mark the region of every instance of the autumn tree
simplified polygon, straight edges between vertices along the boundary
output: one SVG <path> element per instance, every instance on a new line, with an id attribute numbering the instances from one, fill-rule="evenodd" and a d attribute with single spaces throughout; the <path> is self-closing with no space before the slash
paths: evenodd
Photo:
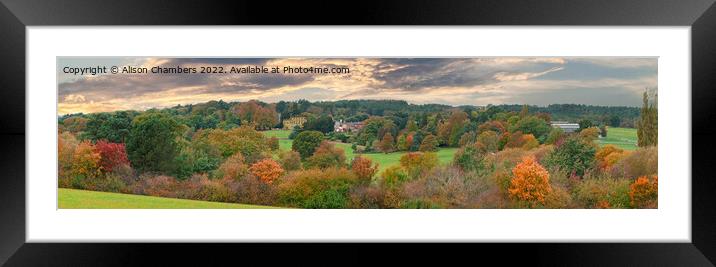
<path id="1" fill-rule="evenodd" d="M 283 151 L 279 153 L 278 158 L 279 162 L 285 170 L 290 171 L 297 170 L 301 169 L 301 157 L 299 153 L 295 151 L 290 150 L 288 151 Z"/>
<path id="2" fill-rule="evenodd" d="M 224 179 L 233 179 L 238 180 L 245 176 L 248 172 L 248 168 L 241 153 L 236 153 L 228 158 L 220 165 L 215 174 L 216 177 Z"/>
<path id="3" fill-rule="evenodd" d="M 325 169 L 331 167 L 341 167 L 345 166 L 346 157 L 343 149 L 337 147 L 332 143 L 328 141 L 322 141 L 320 145 L 316 149 L 312 156 L 307 159 L 306 164 L 306 168 L 316 168 Z"/>
<path id="4" fill-rule="evenodd" d="M 264 159 L 257 162 L 252 165 L 249 169 L 250 172 L 257 177 L 264 183 L 271 184 L 285 172 L 281 165 L 275 161 L 271 159 Z"/>
<path id="5" fill-rule="evenodd" d="M 101 157 L 99 153 L 95 151 L 94 147 L 90 141 L 84 141 L 79 143 L 75 149 L 72 160 L 71 172 L 73 176 L 77 177 L 86 178 L 94 178 L 100 175 L 101 169 L 100 161 Z"/>
<path id="6" fill-rule="evenodd" d="M 58 167 L 59 177 L 62 178 L 66 177 L 71 171 L 75 150 L 79 142 L 72 133 L 68 132 L 64 132 L 58 135 Z"/>
<path id="7" fill-rule="evenodd" d="M 414 179 L 426 173 L 436 167 L 438 163 L 438 159 L 436 153 L 418 152 L 410 152 L 400 157 L 400 166 L 404 168 L 409 176 Z"/>
<path id="8" fill-rule="evenodd" d="M 380 143 L 379 149 L 386 154 L 392 152 L 394 149 L 394 139 L 391 133 L 386 133 L 383 137 Z"/>
<path id="9" fill-rule="evenodd" d="M 606 169 L 612 166 L 616 162 L 614 161 L 618 159 L 624 154 L 624 150 L 613 145 L 605 145 L 598 150 L 595 155 L 595 159 L 600 168 Z M 616 154 L 620 154 L 618 157 Z"/>
<path id="10" fill-rule="evenodd" d="M 233 113 L 240 118 L 243 124 L 253 124 L 257 130 L 268 130 L 278 123 L 278 115 L 274 109 L 274 108 L 268 105 L 264 105 L 258 101 L 254 100 L 250 100 L 250 101 L 237 104 L 233 108 Z"/>
<path id="11" fill-rule="evenodd" d="M 379 166 L 378 163 L 373 164 L 373 162 L 368 158 L 359 156 L 354 158 L 351 164 L 351 169 L 356 175 L 359 179 L 366 182 L 370 182 L 372 178 L 378 171 Z"/>
<path id="12" fill-rule="evenodd" d="M 498 151 L 499 147 L 499 137 L 496 132 L 489 130 L 482 132 L 477 136 L 476 141 L 476 145 L 482 149 L 487 152 L 494 152 Z"/>
<path id="13" fill-rule="evenodd" d="M 539 147 L 539 143 L 535 136 L 531 134 L 524 134 L 526 135 L 522 135 L 522 144 L 521 148 L 528 150 Z"/>
<path id="14" fill-rule="evenodd" d="M 296 136 L 293 141 L 292 146 L 292 150 L 298 152 L 302 158 L 306 159 L 311 156 L 312 156 L 316 149 L 321 143 L 323 141 L 324 137 L 322 133 L 317 131 L 303 131 Z"/>
<path id="15" fill-rule="evenodd" d="M 438 143 L 437 139 L 434 135 L 430 134 L 425 137 L 421 143 L 419 150 L 419 151 L 424 152 L 433 152 L 438 150 Z"/>
<path id="16" fill-rule="evenodd" d="M 544 204 L 546 197 L 553 191 L 549 183 L 549 174 L 546 169 L 539 164 L 534 157 L 525 157 L 520 163 L 513 168 L 512 172 L 512 176 L 508 190 L 509 195 L 511 199 L 525 204 L 529 207 L 535 207 Z"/>
<path id="17" fill-rule="evenodd" d="M 629 194 L 632 206 L 636 208 L 656 208 L 658 199 L 658 176 L 649 177 L 645 176 L 641 176 L 634 181 L 630 186 L 630 190 Z"/>
<path id="18" fill-rule="evenodd" d="M 639 119 L 637 123 L 637 127 L 638 147 L 644 147 L 657 145 L 658 141 L 658 121 L 657 119 L 658 113 L 655 99 L 650 101 L 649 94 L 645 91 L 643 94 L 643 103 Z"/>
<path id="19" fill-rule="evenodd" d="M 262 153 L 270 149 L 269 140 L 262 133 L 255 130 L 251 127 L 246 125 L 239 127 L 227 130 L 217 129 L 213 129 L 199 133 L 197 138 L 206 139 L 207 142 L 220 150 L 222 157 L 226 158 L 237 153 L 241 153 L 247 163 L 253 163 L 263 158 Z"/>
<path id="20" fill-rule="evenodd" d="M 95 152 L 99 153 L 101 159 L 100 161 L 100 165 L 103 171 L 108 172 L 113 171 L 116 167 L 120 166 L 129 165 L 129 162 L 125 147 L 125 145 L 120 143 L 112 143 L 105 140 L 99 140 L 94 146 Z"/>
<path id="21" fill-rule="evenodd" d="M 583 130 L 579 132 L 579 136 L 585 140 L 590 142 L 594 141 L 598 139 L 600 130 L 596 127 L 588 127 L 590 128 L 583 129 Z"/>

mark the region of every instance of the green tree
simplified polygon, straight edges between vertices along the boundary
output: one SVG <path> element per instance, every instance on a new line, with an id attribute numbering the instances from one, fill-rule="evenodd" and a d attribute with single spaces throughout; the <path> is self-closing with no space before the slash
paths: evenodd
<path id="1" fill-rule="evenodd" d="M 180 124 L 171 116 L 163 113 L 155 112 L 148 112 L 134 118 L 129 135 L 127 139 L 126 149 L 131 163 L 135 168 L 141 171 L 155 171 L 165 173 L 173 173 L 176 169 L 175 159 L 179 152 L 179 148 L 177 140 L 180 136 Z"/>
<path id="2" fill-rule="evenodd" d="M 656 100 L 652 100 L 650 101 L 648 93 L 645 91 L 643 94 L 643 104 L 638 122 L 637 123 L 637 127 L 638 147 L 644 147 L 657 145 L 658 141 L 658 132 L 657 113 Z"/>
<path id="3" fill-rule="evenodd" d="M 329 116 L 324 114 L 318 117 L 309 117 L 304 126 L 304 130 L 312 130 L 319 131 L 325 134 L 334 131 L 334 120 Z"/>
<path id="4" fill-rule="evenodd" d="M 535 116 L 525 116 L 515 123 L 516 124 L 509 128 L 511 132 L 521 131 L 524 134 L 531 134 L 535 136 L 539 141 L 544 142 L 551 129 L 550 125 L 546 121 Z"/>
<path id="5" fill-rule="evenodd" d="M 322 133 L 318 131 L 303 131 L 296 136 L 292 144 L 292 149 L 300 154 L 302 158 L 306 159 L 311 156 L 312 156 L 316 149 L 321 143 L 323 141 L 324 137 Z"/>
<path id="6" fill-rule="evenodd" d="M 595 159 L 596 148 L 594 144 L 578 136 L 570 136 L 551 153 L 547 157 L 547 162 L 550 166 L 559 168 L 561 170 L 573 175 L 583 176 L 586 170 L 591 168 L 594 165 Z"/>
<path id="7" fill-rule="evenodd" d="M 95 141 L 104 139 L 114 143 L 122 143 L 126 142 L 126 139 L 129 134 L 133 118 L 136 114 L 134 112 L 120 111 L 119 112 L 105 113 L 94 113 L 89 115 L 86 123 L 86 127 L 82 135 L 82 139 L 87 139 Z"/>
<path id="8" fill-rule="evenodd" d="M 316 149 L 312 156 L 307 159 L 306 164 L 306 168 L 316 168 L 325 169 L 331 167 L 344 167 L 346 164 L 346 157 L 343 149 L 335 147 L 332 143 L 324 140 Z"/>

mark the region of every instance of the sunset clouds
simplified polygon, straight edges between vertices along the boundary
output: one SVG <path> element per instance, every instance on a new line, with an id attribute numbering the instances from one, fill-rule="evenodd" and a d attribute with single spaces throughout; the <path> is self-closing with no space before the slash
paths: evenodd
<path id="1" fill-rule="evenodd" d="M 58 113 L 94 112 L 133 109 L 140 110 L 203 102 L 211 100 L 240 101 L 255 99 L 270 102 L 285 100 L 397 99 L 405 100 L 411 103 L 436 103 L 453 105 L 522 104 L 546 105 L 556 103 L 571 103 L 616 106 L 639 106 L 640 94 L 644 88 L 657 88 L 657 58 L 516 58 L 511 57 L 495 58 L 238 58 L 78 58 L 58 58 Z M 226 68 L 252 65 L 272 67 L 297 66 L 309 67 L 349 67 L 349 74 L 159 74 L 112 74 L 76 76 L 62 73 L 62 67 L 86 67 L 95 65 L 149 67 L 185 67 L 220 66 Z"/>

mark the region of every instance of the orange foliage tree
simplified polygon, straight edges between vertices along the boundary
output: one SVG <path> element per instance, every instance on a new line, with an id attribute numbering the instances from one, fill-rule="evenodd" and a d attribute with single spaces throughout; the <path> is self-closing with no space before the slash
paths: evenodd
<path id="1" fill-rule="evenodd" d="M 549 174 L 547 170 L 538 163 L 534 157 L 526 157 L 518 165 L 513 168 L 513 174 L 508 191 L 510 198 L 518 201 L 525 202 L 528 206 L 533 207 L 542 204 L 544 204 L 546 196 L 552 192 L 552 189 L 549 183 Z"/>
<path id="2" fill-rule="evenodd" d="M 630 190 L 629 194 L 632 206 L 636 208 L 656 208 L 658 196 L 658 177 L 654 176 L 650 178 L 646 176 L 641 176 L 635 180 L 635 182 L 630 185 Z"/>
<path id="3" fill-rule="evenodd" d="M 400 164 L 407 172 L 410 178 L 415 178 L 426 173 L 436 167 L 438 163 L 438 159 L 436 153 L 420 152 L 410 152 L 400 157 Z"/>
<path id="4" fill-rule="evenodd" d="M 72 162 L 71 173 L 77 176 L 81 176 L 84 178 L 93 178 L 97 177 L 100 173 L 101 169 L 100 162 L 101 158 L 100 153 L 96 152 L 93 145 L 88 141 L 83 141 L 77 145 L 73 157 Z"/>
<path id="5" fill-rule="evenodd" d="M 623 156 L 624 150 L 613 145 L 606 145 L 599 149 L 595 155 L 595 158 L 600 168 L 606 169 L 612 166 L 619 159 Z"/>
<path id="6" fill-rule="evenodd" d="M 353 159 L 351 166 L 352 170 L 360 180 L 370 182 L 373 176 L 377 173 L 379 165 L 377 163 L 375 164 L 368 158 L 358 156 Z"/>
<path id="7" fill-rule="evenodd" d="M 265 183 L 270 184 L 284 173 L 284 170 L 279 163 L 271 159 L 264 159 L 257 162 L 250 167 L 249 170 L 252 174 L 256 176 Z"/>

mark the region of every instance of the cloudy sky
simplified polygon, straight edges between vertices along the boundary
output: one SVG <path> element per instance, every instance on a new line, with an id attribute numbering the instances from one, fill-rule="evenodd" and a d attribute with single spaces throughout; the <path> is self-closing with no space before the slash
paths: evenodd
<path id="1" fill-rule="evenodd" d="M 256 99 L 271 102 L 305 99 L 310 101 L 352 99 L 399 99 L 418 104 L 435 103 L 454 105 L 521 104 L 543 105 L 567 103 L 613 106 L 640 106 L 642 92 L 647 88 L 657 88 L 657 58 L 619 58 L 597 57 L 580 58 L 514 57 L 484 58 L 149 58 L 73 57 L 57 59 L 58 87 L 58 113 L 63 114 L 81 112 L 85 113 L 131 109 L 142 110 L 223 99 L 228 102 Z M 258 66 L 277 67 L 293 66 L 312 67 L 349 67 L 349 74 L 153 74 L 121 74 L 79 75 L 65 73 L 65 67 L 81 68 L 95 66 L 114 66 L 155 67 L 178 67 L 223 66 L 226 72 L 232 67 Z"/>

